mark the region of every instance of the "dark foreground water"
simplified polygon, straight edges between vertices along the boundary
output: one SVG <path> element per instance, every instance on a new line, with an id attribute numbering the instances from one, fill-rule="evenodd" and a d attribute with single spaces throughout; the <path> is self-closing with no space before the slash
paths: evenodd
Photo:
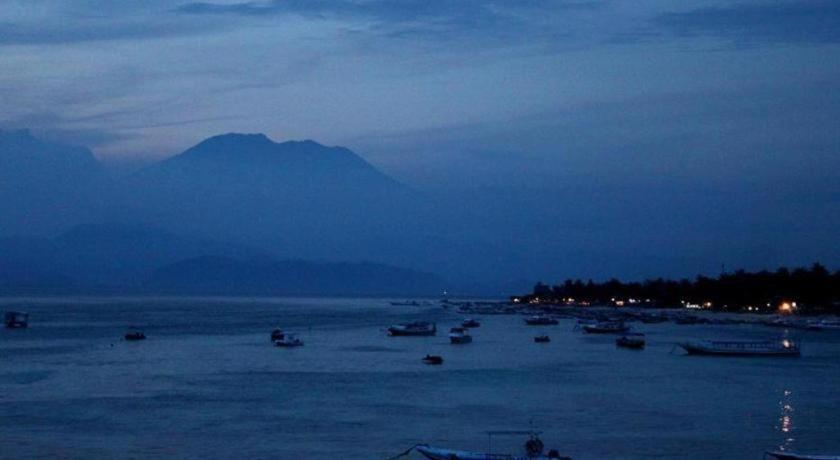
<path id="1" fill-rule="evenodd" d="M 573 330 L 572 320 L 544 328 L 526 327 L 518 316 L 484 316 L 471 345 L 451 346 L 444 332 L 462 316 L 437 308 L 393 307 L 380 300 L 291 299 L 0 299 L 0 310 L 19 308 L 31 312 L 30 330 L 0 330 L 0 457 L 125 458 L 166 457 L 193 458 L 384 459 L 420 442 L 485 451 L 488 430 L 542 429 L 545 444 L 577 459 L 760 459 L 764 450 L 782 447 L 803 452 L 840 452 L 840 332 L 808 333 L 799 359 L 691 357 L 672 351 L 674 341 L 693 338 L 738 338 L 771 337 L 782 331 L 761 326 L 692 326 L 635 324 L 649 336 L 646 351 L 617 350 L 610 336 L 586 336 Z M 427 338 L 388 338 L 383 329 L 392 322 L 422 318 L 438 321 L 439 336 Z M 307 345 L 296 349 L 279 349 L 270 345 L 268 333 L 276 326 L 299 333 Z M 495 437 L 493 450 L 518 453 L 523 437 Z M 142 326 L 149 339 L 139 343 L 122 342 L 121 336 L 128 325 Z M 442 354 L 444 366 L 425 366 L 419 359 L 427 353 Z M 549 344 L 534 344 L 531 338 L 540 331 L 552 336 Z"/>

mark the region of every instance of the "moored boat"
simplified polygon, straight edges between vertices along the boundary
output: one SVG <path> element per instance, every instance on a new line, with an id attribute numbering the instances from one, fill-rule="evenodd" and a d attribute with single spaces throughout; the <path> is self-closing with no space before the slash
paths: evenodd
<path id="1" fill-rule="evenodd" d="M 546 343 L 550 342 L 550 337 L 546 335 L 542 335 L 534 337 L 534 342 L 537 343 Z"/>
<path id="2" fill-rule="evenodd" d="M 467 318 L 462 321 L 462 327 L 465 328 L 476 328 L 480 327 L 480 322 L 474 319 L 470 318 Z"/>
<path id="3" fill-rule="evenodd" d="M 416 321 L 409 323 L 405 323 L 393 325 L 388 328 L 388 334 L 391 336 L 431 336 L 436 334 L 436 324 L 434 323 L 423 321 Z"/>
<path id="4" fill-rule="evenodd" d="M 708 340 L 692 342 L 686 342 L 678 344 L 689 354 L 698 355 L 723 356 L 780 356 L 793 357 L 800 356 L 800 350 L 798 344 L 793 341 L 788 339 L 776 341 L 720 341 Z"/>
<path id="5" fill-rule="evenodd" d="M 594 324 L 587 324 L 583 325 L 583 329 L 586 333 L 595 334 L 612 334 L 625 333 L 631 328 L 622 321 L 600 321 Z"/>
<path id="6" fill-rule="evenodd" d="M 303 346 L 303 341 L 294 334 L 288 333 L 284 333 L 278 338 L 273 340 L 274 345 L 278 347 L 285 347 L 287 348 Z"/>
<path id="7" fill-rule="evenodd" d="M 655 313 L 651 314 L 645 313 L 639 315 L 638 319 L 642 322 L 646 324 L 655 324 L 669 321 L 668 320 L 668 317 L 663 314 L 657 314 Z"/>
<path id="8" fill-rule="evenodd" d="M 466 344 L 472 342 L 472 337 L 469 333 L 467 329 L 462 327 L 455 327 L 451 329 L 449 335 L 450 342 L 453 344 Z"/>
<path id="9" fill-rule="evenodd" d="M 645 335 L 641 333 L 628 333 L 616 339 L 616 345 L 619 347 L 635 349 L 643 349 L 646 344 L 645 339 Z"/>
<path id="10" fill-rule="evenodd" d="M 124 339 L 127 341 L 137 341 L 146 339 L 145 333 L 135 328 L 130 328 L 124 335 Z"/>
<path id="11" fill-rule="evenodd" d="M 431 355 L 427 354 L 422 360 L 425 364 L 432 365 L 439 365 L 443 364 L 443 359 L 441 356 L 437 355 Z"/>
<path id="12" fill-rule="evenodd" d="M 536 315 L 525 318 L 524 320 L 527 325 L 555 325 L 560 324 L 558 320 L 550 316 L 546 315 Z"/>
<path id="13" fill-rule="evenodd" d="M 6 328 L 15 329 L 20 329 L 28 327 L 28 320 L 29 314 L 25 312 L 13 311 L 9 311 L 4 314 L 4 323 Z"/>

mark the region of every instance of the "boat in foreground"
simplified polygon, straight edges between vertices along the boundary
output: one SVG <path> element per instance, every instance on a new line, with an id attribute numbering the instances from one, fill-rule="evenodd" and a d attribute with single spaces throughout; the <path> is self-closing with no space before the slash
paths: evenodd
<path id="1" fill-rule="evenodd" d="M 780 451 L 769 451 L 765 453 L 764 458 L 771 458 L 779 460 L 840 460 L 840 455 L 817 455 L 797 454 L 792 452 Z"/>
<path id="2" fill-rule="evenodd" d="M 798 344 L 788 339 L 776 341 L 717 341 L 709 340 L 693 342 L 686 342 L 678 344 L 689 354 L 698 355 L 723 356 L 769 356 L 792 357 L 800 356 L 800 350 Z"/>
<path id="3" fill-rule="evenodd" d="M 553 449 L 545 453 L 542 441 L 534 435 L 525 443 L 525 455 L 497 454 L 458 450 L 435 447 L 424 444 L 416 446 L 416 450 L 429 460 L 451 460 L 455 459 L 460 460 L 571 460 L 570 457 L 560 456 L 559 452 Z"/>
<path id="4" fill-rule="evenodd" d="M 435 323 L 420 321 L 414 321 L 416 322 L 398 324 L 390 326 L 387 330 L 390 336 L 432 336 L 436 334 L 436 327 Z"/>

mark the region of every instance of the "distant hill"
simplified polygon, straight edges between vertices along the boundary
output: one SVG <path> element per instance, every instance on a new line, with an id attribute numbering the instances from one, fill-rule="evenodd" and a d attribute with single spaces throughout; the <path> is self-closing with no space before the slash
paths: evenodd
<path id="1" fill-rule="evenodd" d="M 16 286 L 41 286 L 48 288 L 74 289 L 79 288 L 140 287 L 156 268 L 184 259 L 205 255 L 244 257 L 268 256 L 268 253 L 244 246 L 218 242 L 212 240 L 181 236 L 147 226 L 122 224 L 78 225 L 54 238 L 0 238 L 0 285 L 12 290 Z"/>
<path id="2" fill-rule="evenodd" d="M 98 204 L 104 197 L 99 193 L 104 186 L 106 178 L 99 163 L 87 148 L 49 142 L 37 139 L 27 130 L 9 131 L 0 131 L 0 235 L 24 234 L 29 235 L 49 235 L 75 224 L 92 218 L 99 210 Z"/>
<path id="3" fill-rule="evenodd" d="M 437 295 L 446 287 L 444 281 L 436 275 L 373 263 L 318 263 L 295 260 L 248 259 L 244 260 L 222 257 L 199 257 L 182 261 L 160 268 L 145 285 L 149 291 L 165 293 L 173 292 L 182 293 L 229 295 L 240 294 L 261 295 Z"/>
<path id="4" fill-rule="evenodd" d="M 102 225 L 87 224 L 78 226 L 54 238 L 0 238 L 0 293 L 90 293 L 101 292 L 242 295 L 383 295 L 436 294 L 444 288 L 443 280 L 434 275 L 401 268 L 371 263 L 332 263 L 277 259 L 273 254 L 252 247 L 178 235 L 143 225 L 112 224 Z"/>

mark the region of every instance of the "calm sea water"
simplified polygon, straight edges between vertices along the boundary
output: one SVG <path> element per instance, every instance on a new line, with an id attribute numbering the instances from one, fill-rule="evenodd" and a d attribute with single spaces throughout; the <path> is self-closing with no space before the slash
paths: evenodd
<path id="1" fill-rule="evenodd" d="M 466 449 L 487 450 L 487 430 L 541 429 L 546 445 L 576 459 L 760 459 L 764 450 L 780 448 L 806 452 L 840 452 L 840 332 L 806 333 L 801 359 L 707 358 L 672 353 L 673 343 L 682 339 L 772 337 L 782 331 L 761 326 L 635 325 L 649 337 L 644 351 L 617 349 L 610 336 L 587 336 L 573 330 L 572 320 L 541 328 L 525 326 L 518 316 L 485 316 L 470 345 L 450 346 L 445 331 L 463 317 L 437 307 L 392 307 L 384 300 L 286 299 L 10 299 L 0 300 L 0 310 L 23 309 L 31 313 L 30 330 L 0 330 L 0 458 L 50 457 L 75 458 L 152 457 L 209 458 L 384 459 L 420 442 Z M 416 319 L 437 320 L 440 335 L 427 338 L 388 338 L 384 330 L 390 323 Z M 307 345 L 296 349 L 277 349 L 269 343 L 269 332 L 276 326 L 298 333 Z M 493 451 L 518 453 L 525 438 L 494 437 Z M 141 326 L 149 338 L 142 343 L 124 342 L 120 337 L 129 325 Z M 429 352 L 446 358 L 443 366 L 425 366 L 419 359 Z M 535 345 L 531 338 L 538 333 L 550 334 L 552 343 Z"/>

